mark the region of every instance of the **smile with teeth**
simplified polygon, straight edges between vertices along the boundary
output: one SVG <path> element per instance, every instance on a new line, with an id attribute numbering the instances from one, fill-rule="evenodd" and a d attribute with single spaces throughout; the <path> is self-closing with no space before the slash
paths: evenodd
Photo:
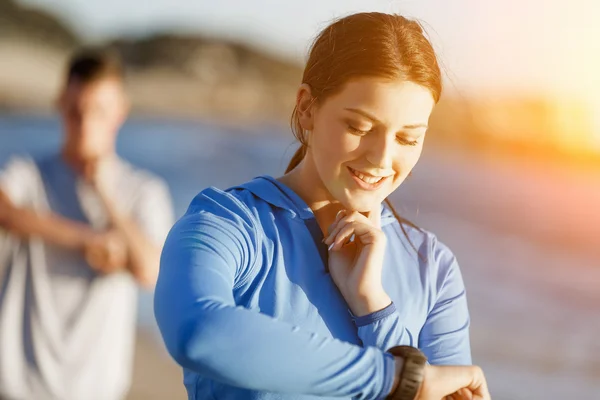
<path id="1" fill-rule="evenodd" d="M 378 183 L 384 179 L 385 178 L 387 177 L 382 176 L 378 176 L 368 175 L 360 172 L 349 167 L 348 167 L 352 174 L 358 178 L 362 181 L 370 185 L 373 185 Z"/>

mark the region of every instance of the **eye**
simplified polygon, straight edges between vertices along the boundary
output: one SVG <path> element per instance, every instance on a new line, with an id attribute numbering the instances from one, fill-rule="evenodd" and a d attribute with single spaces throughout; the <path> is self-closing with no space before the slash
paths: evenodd
<path id="1" fill-rule="evenodd" d="M 351 133 L 358 136 L 362 136 L 366 135 L 369 131 L 365 130 L 361 130 L 353 127 L 354 126 L 348 125 L 348 129 L 350 132 Z"/>
<path id="2" fill-rule="evenodd" d="M 416 146 L 418 144 L 418 140 L 409 140 L 405 137 L 400 135 L 396 137 L 397 142 L 402 145 L 412 146 Z"/>

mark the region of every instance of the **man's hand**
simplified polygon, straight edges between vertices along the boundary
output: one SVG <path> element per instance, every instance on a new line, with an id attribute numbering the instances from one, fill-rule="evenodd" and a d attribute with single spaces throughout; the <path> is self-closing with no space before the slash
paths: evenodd
<path id="1" fill-rule="evenodd" d="M 91 268 L 103 274 L 107 274 L 112 273 L 126 269 L 128 261 L 127 246 L 125 240 L 119 232 L 114 230 L 94 235 L 85 243 L 84 250 L 84 255 Z"/>
<path id="2" fill-rule="evenodd" d="M 114 183 L 114 179 L 116 178 L 115 163 L 115 159 L 111 157 L 104 157 L 92 161 L 88 161 L 83 169 L 82 174 L 83 179 L 93 187 L 104 201 L 109 191 L 109 189 Z"/>

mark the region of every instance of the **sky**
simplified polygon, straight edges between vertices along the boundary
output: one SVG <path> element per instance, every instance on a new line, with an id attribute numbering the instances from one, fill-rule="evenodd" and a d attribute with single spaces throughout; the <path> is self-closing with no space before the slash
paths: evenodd
<path id="1" fill-rule="evenodd" d="M 292 59 L 303 60 L 312 38 L 332 19 L 358 11 L 374 11 L 395 12 L 423 21 L 452 86 L 466 91 L 503 94 L 517 92 L 543 94 L 566 99 L 581 99 L 600 108 L 600 26 L 600 1 L 593 0 L 303 0 L 100 0 L 19 0 L 24 4 L 37 5 L 50 10 L 71 24 L 79 34 L 90 40 L 99 40 L 119 34 L 140 35 L 163 29 L 205 33 L 241 40 Z"/>

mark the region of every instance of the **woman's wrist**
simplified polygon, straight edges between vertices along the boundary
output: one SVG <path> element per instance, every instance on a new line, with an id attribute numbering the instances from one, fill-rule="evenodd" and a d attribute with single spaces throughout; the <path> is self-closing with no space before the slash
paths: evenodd
<path id="1" fill-rule="evenodd" d="M 360 317 L 382 310 L 391 304 L 391 299 L 383 289 L 380 291 L 372 292 L 369 296 L 353 295 L 344 296 L 350 310 L 355 317 Z"/>

